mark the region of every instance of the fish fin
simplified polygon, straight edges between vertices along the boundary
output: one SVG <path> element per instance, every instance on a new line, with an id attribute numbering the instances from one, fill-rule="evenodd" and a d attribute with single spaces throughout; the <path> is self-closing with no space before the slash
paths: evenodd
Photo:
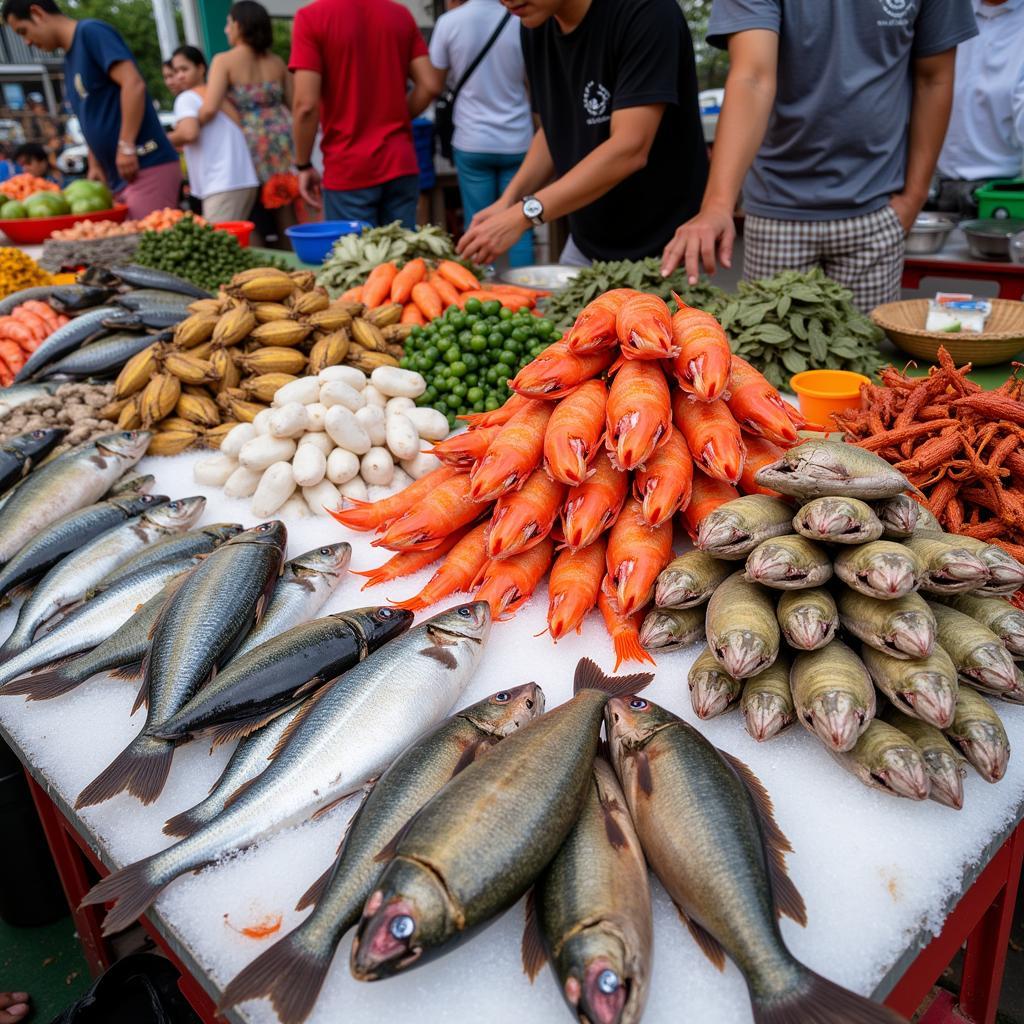
<path id="1" fill-rule="evenodd" d="M 397 848 L 403 838 L 409 829 L 412 822 L 416 816 L 415 814 L 400 827 L 389 841 L 377 854 L 374 858 L 374 862 L 379 863 L 385 863 L 393 859 L 397 853 Z"/>
<path id="2" fill-rule="evenodd" d="M 302 724 L 321 698 L 334 683 L 329 681 L 307 698 L 295 716 L 285 729 L 274 748 L 268 756 L 268 761 L 273 761 L 284 748 L 296 731 L 300 728 Z"/>
<path id="3" fill-rule="evenodd" d="M 800 974 L 796 982 L 787 991 L 768 997 L 751 996 L 751 1006 L 755 1024 L 799 1024 L 811 1020 L 818 1024 L 905 1024 L 905 1018 L 883 1005 L 854 993 L 798 964 Z"/>
<path id="4" fill-rule="evenodd" d="M 626 848 L 628 844 L 628 839 L 617 819 L 615 812 L 624 810 L 614 798 L 603 792 L 598 785 L 597 792 L 599 805 L 601 810 L 607 839 L 612 848 L 618 850 Z"/>
<path id="5" fill-rule="evenodd" d="M 197 563 L 191 570 L 184 571 L 165 585 L 162 592 L 165 598 L 148 634 L 148 639 L 152 640 L 160 626 L 166 617 L 169 609 L 178 591 L 191 576 L 201 563 Z"/>
<path id="6" fill-rule="evenodd" d="M 521 944 L 521 953 L 523 970 L 532 984 L 546 962 L 547 956 L 536 909 L 536 888 L 531 888 L 527 894 L 525 904 L 525 919 L 524 928 Z"/>
<path id="7" fill-rule="evenodd" d="M 142 670 L 143 662 L 140 660 L 120 666 L 112 670 L 109 674 L 113 678 L 129 681 L 136 681 L 142 677 Z"/>
<path id="8" fill-rule="evenodd" d="M 59 666 L 11 681 L 0 687 L 0 695 L 25 695 L 28 701 L 52 699 L 72 690 L 83 681 L 72 675 L 67 675 Z"/>
<path id="9" fill-rule="evenodd" d="M 432 658 L 437 661 L 443 666 L 451 670 L 455 670 L 458 666 L 457 660 L 453 654 L 442 646 L 435 643 L 434 645 L 423 649 L 418 652 L 423 655 Z"/>
<path id="10" fill-rule="evenodd" d="M 302 895 L 296 905 L 295 910 L 301 911 L 318 903 L 326 888 L 334 870 L 333 862 L 308 888 Z"/>
<path id="11" fill-rule="evenodd" d="M 313 692 L 322 686 L 326 680 L 321 675 L 315 675 L 299 687 L 293 693 L 293 697 L 298 698 L 304 697 Z M 290 707 L 295 705 L 288 705 Z"/>
<path id="12" fill-rule="evenodd" d="M 224 810 L 230 807 L 242 797 L 258 780 L 260 776 L 257 776 L 241 784 L 224 802 Z"/>
<path id="13" fill-rule="evenodd" d="M 166 884 L 165 880 L 153 877 L 152 863 L 160 854 L 155 854 L 112 873 L 95 885 L 82 900 L 81 906 L 114 903 L 103 922 L 103 935 L 108 936 L 124 929 L 145 912 Z"/>
<path id="14" fill-rule="evenodd" d="M 452 771 L 452 777 L 457 775 L 476 760 L 476 758 L 495 744 L 496 738 L 488 736 L 479 738 L 466 745 Z"/>
<path id="15" fill-rule="evenodd" d="M 611 697 L 622 696 L 638 692 L 646 687 L 653 679 L 653 673 L 637 673 L 625 676 L 608 676 L 590 658 L 582 658 L 577 666 L 574 679 L 574 695 L 585 689 L 593 689 L 601 691 Z"/>
<path id="16" fill-rule="evenodd" d="M 714 967 L 720 971 L 724 971 L 725 965 L 725 951 L 719 942 L 704 927 L 694 920 L 676 903 L 676 909 L 682 921 L 686 926 L 695 942 Z"/>
<path id="17" fill-rule="evenodd" d="M 721 755 L 737 774 L 750 795 L 759 819 L 771 881 L 777 917 L 786 915 L 802 926 L 806 926 L 807 921 L 805 904 L 801 895 L 787 873 L 785 854 L 792 851 L 791 844 L 776 822 L 771 797 L 761 782 L 746 764 L 724 751 L 718 750 Z"/>
<path id="18" fill-rule="evenodd" d="M 271 711 L 226 723 L 217 726 L 210 732 L 211 746 L 211 754 L 217 746 L 245 738 L 296 706 L 294 702 Z"/>
<path id="19" fill-rule="evenodd" d="M 201 818 L 194 813 L 199 805 L 197 805 L 169 818 L 165 823 L 162 830 L 165 835 L 186 839 L 208 823 L 205 819 Z"/>
<path id="20" fill-rule="evenodd" d="M 317 810 L 310 816 L 309 820 L 314 821 L 318 820 L 346 801 L 354 794 L 351 790 L 337 797 Z"/>
<path id="21" fill-rule="evenodd" d="M 226 987 L 218 1005 L 218 1015 L 237 1003 L 265 997 L 270 1000 L 282 1024 L 302 1024 L 313 1010 L 334 957 L 335 945 L 329 942 L 318 949 L 303 938 L 302 930 L 296 929 L 266 950 L 245 967 Z"/>
<path id="22" fill-rule="evenodd" d="M 130 715 L 134 715 L 140 708 L 149 706 L 149 683 L 148 674 L 143 677 L 141 685 L 130 713 Z"/>
<path id="23" fill-rule="evenodd" d="M 79 809 L 106 801 L 125 790 L 147 805 L 156 801 L 162 792 L 170 769 L 174 751 L 174 745 L 145 734 L 140 734 L 90 783 L 83 789 L 76 801 L 75 808 Z"/>

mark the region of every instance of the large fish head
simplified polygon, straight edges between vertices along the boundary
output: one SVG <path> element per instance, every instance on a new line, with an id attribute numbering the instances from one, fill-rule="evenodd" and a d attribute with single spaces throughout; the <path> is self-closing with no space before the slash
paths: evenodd
<path id="1" fill-rule="evenodd" d="M 345 541 L 334 544 L 327 545 L 305 552 L 288 563 L 289 570 L 296 576 L 309 576 L 323 578 L 333 588 L 341 578 L 350 561 L 351 555 L 351 545 Z"/>
<path id="2" fill-rule="evenodd" d="M 965 755 L 971 763 L 986 780 L 993 783 L 998 782 L 1005 773 L 1010 753 L 1009 747 L 998 729 L 992 724 L 980 721 L 969 722 L 955 738 Z"/>
<path id="3" fill-rule="evenodd" d="M 46 428 L 31 431 L 27 433 L 10 438 L 5 443 L 6 447 L 13 448 L 26 457 L 31 457 L 50 450 L 65 436 L 68 430 L 57 428 Z"/>
<path id="4" fill-rule="evenodd" d="M 792 721 L 792 710 L 780 696 L 767 692 L 758 692 L 745 699 L 743 710 L 746 730 L 757 742 L 762 742 L 777 734 Z"/>
<path id="5" fill-rule="evenodd" d="M 826 617 L 820 608 L 812 605 L 806 605 L 796 609 L 789 615 L 783 628 L 788 642 L 793 646 L 801 650 L 814 650 L 823 646 L 833 638 L 837 627 L 837 619 Z"/>
<path id="6" fill-rule="evenodd" d="M 875 513 L 886 528 L 894 534 L 908 536 L 914 532 L 922 516 L 921 506 L 911 498 L 905 495 L 900 495 L 875 506 Z"/>
<path id="7" fill-rule="evenodd" d="M 913 591 L 917 584 L 917 569 L 912 559 L 908 556 L 886 552 L 872 556 L 858 574 L 866 585 L 882 599 L 892 599 Z"/>
<path id="8" fill-rule="evenodd" d="M 973 589 L 987 581 L 990 575 L 988 567 L 973 553 L 963 548 L 950 548 L 940 555 L 936 569 L 932 574 L 933 581 L 945 585 L 956 586 L 960 589 Z"/>
<path id="9" fill-rule="evenodd" d="M 963 779 L 966 773 L 957 759 L 947 751 L 935 750 L 922 751 L 922 754 L 930 782 L 930 798 L 946 806 L 959 810 L 963 805 Z"/>
<path id="10" fill-rule="evenodd" d="M 344 621 L 358 631 L 364 639 L 371 653 L 410 628 L 414 617 L 413 613 L 407 610 L 388 607 L 365 607 L 336 614 L 330 617 Z"/>
<path id="11" fill-rule="evenodd" d="M 399 855 L 386 866 L 364 907 L 350 953 L 350 971 L 357 980 L 372 981 L 391 976 L 430 957 L 456 934 L 457 927 L 447 895 L 438 877 L 420 864 L 403 858 Z"/>
<path id="12" fill-rule="evenodd" d="M 121 509 L 127 517 L 133 517 L 171 501 L 168 495 L 140 494 L 132 493 L 109 500 L 109 503 Z"/>
<path id="13" fill-rule="evenodd" d="M 689 683 L 692 707 L 700 719 L 708 719 L 724 712 L 740 695 L 742 687 L 740 683 L 722 671 L 709 670 L 696 673 Z"/>
<path id="14" fill-rule="evenodd" d="M 236 523 L 217 523 L 207 525 L 201 528 L 202 532 L 211 538 L 216 546 L 224 543 L 243 532 L 243 525 Z"/>
<path id="15" fill-rule="evenodd" d="M 841 753 L 853 748 L 866 723 L 866 709 L 861 706 L 847 693 L 840 689 L 827 691 L 816 698 L 805 712 L 805 721 L 828 748 Z"/>
<path id="16" fill-rule="evenodd" d="M 927 658 L 932 652 L 935 641 L 935 622 L 931 614 L 927 612 L 910 609 L 894 616 L 890 624 L 889 636 L 885 639 L 890 647 L 913 658 Z"/>
<path id="17" fill-rule="evenodd" d="M 486 640 L 491 628 L 491 613 L 489 604 L 483 600 L 455 606 L 432 617 L 422 624 L 429 634 L 439 632 L 454 638 L 467 640 L 481 646 Z"/>
<path id="18" fill-rule="evenodd" d="M 741 516 L 726 506 L 716 509 L 703 518 L 698 525 L 696 547 L 700 550 L 715 550 L 731 546 L 750 539 L 750 532 L 742 521 Z"/>
<path id="19" fill-rule="evenodd" d="M 499 691 L 459 712 L 459 716 L 470 721 L 485 734 L 501 737 L 508 736 L 543 713 L 545 709 L 545 694 L 538 684 L 532 682 Z"/>
<path id="20" fill-rule="evenodd" d="M 145 452 L 153 435 L 151 431 L 143 430 L 129 430 L 102 436 L 93 442 L 100 453 L 110 455 L 121 460 L 127 465 L 133 465 L 141 459 Z"/>
<path id="21" fill-rule="evenodd" d="M 271 520 L 253 528 L 241 531 L 226 543 L 231 544 L 253 543 L 279 547 L 283 551 L 287 543 L 287 530 L 283 522 L 276 520 Z"/>
<path id="22" fill-rule="evenodd" d="M 855 537 L 865 538 L 869 532 L 868 528 L 872 521 L 870 509 L 861 502 L 836 496 L 827 496 L 812 501 L 802 508 L 797 517 L 804 528 L 824 540 L 835 538 L 848 539 Z"/>
<path id="23" fill-rule="evenodd" d="M 655 591 L 655 603 L 657 607 L 683 607 L 688 603 L 694 600 L 700 595 L 706 592 L 707 587 L 700 587 L 689 571 L 685 570 L 665 570 L 658 578 Z"/>
<path id="24" fill-rule="evenodd" d="M 562 981 L 564 998 L 580 1024 L 618 1024 L 638 1019 L 634 1012 L 643 1001 L 642 979 L 632 978 L 622 938 L 602 923 L 576 933 L 566 940 L 559 953 L 556 963 L 558 977 Z"/>
<path id="25" fill-rule="evenodd" d="M 630 750 L 642 748 L 660 729 L 681 720 L 666 709 L 640 696 L 635 694 L 610 698 L 605 707 L 605 723 L 613 757 L 618 765 L 624 754 Z"/>
<path id="26" fill-rule="evenodd" d="M 765 639 L 748 630 L 731 630 L 730 632 L 717 636 L 711 645 L 714 656 L 723 666 L 729 675 L 741 679 L 757 674 L 772 663 L 774 656 Z"/>
<path id="27" fill-rule="evenodd" d="M 1008 553 L 993 544 L 982 550 L 981 557 L 989 572 L 991 584 L 1001 588 L 1024 587 L 1024 566 Z"/>
<path id="28" fill-rule="evenodd" d="M 152 508 L 144 513 L 143 519 L 161 530 L 176 533 L 186 530 L 193 525 L 205 509 L 207 499 L 202 496 L 192 496 L 170 501 Z"/>
<path id="29" fill-rule="evenodd" d="M 642 647 L 647 650 L 660 649 L 677 645 L 682 642 L 677 633 L 677 621 L 670 611 L 655 608 L 647 614 L 643 621 L 639 635 L 639 641 Z"/>
<path id="30" fill-rule="evenodd" d="M 909 686 L 898 694 L 907 704 L 911 714 L 940 729 L 949 728 L 955 716 L 957 689 L 955 677 L 949 678 L 940 672 L 922 669 L 913 673 Z"/>
<path id="31" fill-rule="evenodd" d="M 872 778 L 879 785 L 891 792 L 909 799 L 922 800 L 927 799 L 930 789 L 930 784 L 923 760 L 918 750 L 912 743 L 889 745 L 880 752 L 877 763 L 871 769 Z"/>

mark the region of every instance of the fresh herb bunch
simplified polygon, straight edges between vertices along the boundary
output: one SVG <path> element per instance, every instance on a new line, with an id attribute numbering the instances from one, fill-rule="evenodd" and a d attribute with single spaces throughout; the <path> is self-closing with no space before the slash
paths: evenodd
<path id="1" fill-rule="evenodd" d="M 148 231 L 143 234 L 133 256 L 133 262 L 182 276 L 200 287 L 214 292 L 239 272 L 259 266 L 272 266 L 289 269 L 283 261 L 257 254 L 241 246 L 235 237 L 210 225 L 197 223 L 193 217 L 187 215 L 171 228 L 161 231 Z"/>

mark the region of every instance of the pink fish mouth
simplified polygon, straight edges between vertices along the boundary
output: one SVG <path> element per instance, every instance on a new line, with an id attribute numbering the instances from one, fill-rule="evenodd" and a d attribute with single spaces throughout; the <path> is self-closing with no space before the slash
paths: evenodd
<path id="1" fill-rule="evenodd" d="M 576 1009 L 580 1024 L 619 1024 L 630 996 L 630 983 L 628 979 L 623 979 L 605 957 L 600 957 L 587 965 L 582 985 L 576 977 L 569 977 L 565 984 L 566 1000 Z"/>
<path id="2" fill-rule="evenodd" d="M 356 979 L 369 981 L 389 976 L 414 963 L 422 953 L 422 947 L 411 944 L 418 930 L 413 907 L 406 900 L 398 899 L 382 907 L 382 894 L 378 891 L 371 896 L 351 951 L 351 970 Z"/>

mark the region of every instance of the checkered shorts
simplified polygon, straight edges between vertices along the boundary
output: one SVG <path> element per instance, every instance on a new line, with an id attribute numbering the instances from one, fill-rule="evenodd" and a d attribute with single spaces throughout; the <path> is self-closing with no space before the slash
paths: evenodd
<path id="1" fill-rule="evenodd" d="M 818 265 L 831 277 L 849 288 L 858 307 L 867 313 L 878 304 L 899 300 L 904 256 L 904 232 L 895 210 L 887 205 L 878 211 L 865 215 L 835 220 L 789 221 L 747 214 L 744 229 L 744 276 L 749 279 L 768 277 L 787 269 L 805 271 Z"/>

